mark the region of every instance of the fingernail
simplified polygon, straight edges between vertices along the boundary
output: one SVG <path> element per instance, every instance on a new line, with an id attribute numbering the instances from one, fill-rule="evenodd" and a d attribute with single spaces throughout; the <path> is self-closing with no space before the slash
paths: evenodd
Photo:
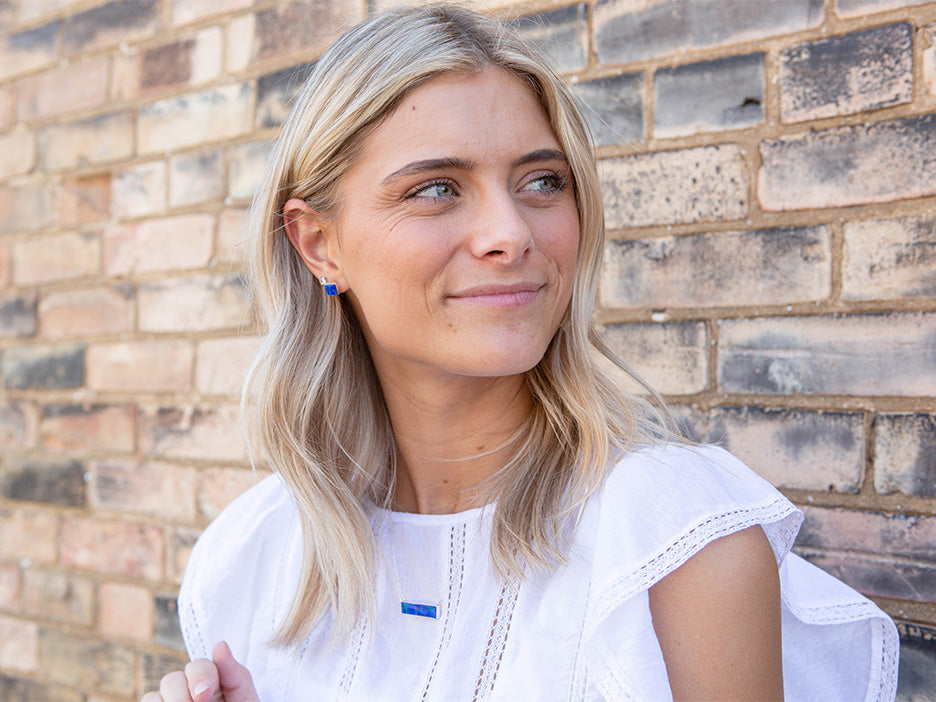
<path id="1" fill-rule="evenodd" d="M 196 698 L 196 702 L 198 702 L 198 698 L 204 693 L 208 691 L 211 687 L 210 683 L 206 681 L 202 681 L 195 685 L 193 689 L 193 697 Z"/>

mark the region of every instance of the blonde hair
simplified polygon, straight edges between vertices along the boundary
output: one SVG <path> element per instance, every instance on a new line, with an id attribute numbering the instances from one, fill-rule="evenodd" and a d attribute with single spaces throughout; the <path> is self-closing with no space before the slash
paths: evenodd
<path id="1" fill-rule="evenodd" d="M 632 442 L 652 442 L 673 435 L 661 404 L 624 394 L 604 358 L 630 375 L 630 370 L 607 349 L 592 320 L 603 247 L 603 215 L 595 160 L 584 119 L 573 95 L 545 60 L 503 22 L 452 6 L 434 5 L 388 11 L 351 29 L 320 57 L 277 141 L 249 218 L 252 279 L 267 333 L 245 389 L 244 406 L 254 405 L 261 449 L 295 496 L 302 525 L 305 554 L 299 590 L 274 643 L 295 645 L 324 614 L 332 613 L 338 636 L 348 634 L 360 617 L 372 611 L 376 565 L 370 516 L 374 505 L 389 505 L 395 477 L 395 439 L 361 329 L 346 299 L 327 300 L 283 232 L 282 209 L 288 198 L 300 198 L 324 214 L 338 209 L 338 186 L 364 138 L 413 89 L 435 76 L 497 67 L 521 79 L 539 99 L 571 167 L 580 222 L 580 238 L 575 285 L 569 308 L 542 360 L 526 374 L 534 405 L 526 425 L 509 445 L 512 457 L 489 484 L 497 494 L 491 549 L 498 574 L 522 577 L 526 568 L 548 568 L 563 560 L 581 505 L 602 480 L 613 455 L 624 452 Z"/>

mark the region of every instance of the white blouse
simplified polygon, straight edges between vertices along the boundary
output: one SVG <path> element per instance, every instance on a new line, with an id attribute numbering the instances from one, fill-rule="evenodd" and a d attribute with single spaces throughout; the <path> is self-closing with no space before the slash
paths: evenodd
<path id="1" fill-rule="evenodd" d="M 291 495 L 276 475 L 266 479 L 233 502 L 205 531 L 192 553 L 179 598 L 182 629 L 190 656 L 207 658 L 216 641 L 227 640 L 236 658 L 250 669 L 262 702 L 322 700 L 672 700 L 664 662 L 651 619 L 647 589 L 716 538 L 760 524 L 771 543 L 781 575 L 784 678 L 786 700 L 893 700 L 896 693 L 898 641 L 895 625 L 871 601 L 789 551 L 803 514 L 765 481 L 721 448 L 671 445 L 642 448 L 623 457 L 584 508 L 567 564 L 550 575 L 503 583 L 494 576 L 489 557 L 491 507 L 440 516 L 379 511 L 374 524 L 379 551 L 376 622 L 362 622 L 346 645 L 330 646 L 330 618 L 317 625 L 298 650 L 276 650 L 267 644 L 288 611 L 299 577 L 302 556 L 300 527 Z M 401 613 L 401 601 L 436 607 L 435 618 Z"/>

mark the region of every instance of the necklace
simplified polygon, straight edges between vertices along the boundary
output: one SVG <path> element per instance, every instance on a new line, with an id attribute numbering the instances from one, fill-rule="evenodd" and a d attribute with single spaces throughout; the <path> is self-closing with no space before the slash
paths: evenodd
<path id="1" fill-rule="evenodd" d="M 397 566 L 397 560 L 395 552 L 395 542 L 392 522 L 391 524 L 388 518 L 387 525 L 388 540 L 390 544 L 390 550 L 392 569 L 395 581 L 396 588 L 400 601 L 402 614 L 428 618 L 437 619 L 440 607 L 439 603 L 420 603 L 414 601 L 403 594 L 399 572 Z"/>

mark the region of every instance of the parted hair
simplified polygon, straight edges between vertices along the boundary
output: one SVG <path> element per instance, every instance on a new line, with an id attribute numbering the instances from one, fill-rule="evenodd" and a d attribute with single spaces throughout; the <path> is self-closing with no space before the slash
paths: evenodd
<path id="1" fill-rule="evenodd" d="M 596 163 L 586 124 L 575 97 L 542 55 L 525 43 L 510 24 L 449 4 L 396 9 L 369 19 L 342 36 L 317 60 L 276 142 L 248 219 L 251 281 L 265 336 L 247 381 L 242 402 L 262 454 L 292 492 L 301 519 L 305 560 L 298 591 L 274 642 L 283 647 L 297 644 L 322 617 L 332 617 L 337 637 L 343 637 L 374 608 L 376 560 L 372 525 L 376 507 L 389 507 L 395 479 L 395 441 L 376 374 L 356 316 L 346 298 L 328 298 L 291 245 L 283 228 L 283 206 L 291 198 L 300 198 L 321 213 L 334 214 L 340 208 L 339 185 L 365 140 L 408 92 L 440 74 L 471 74 L 494 66 L 519 78 L 536 95 L 569 162 L 581 228 L 573 295 L 560 326 L 540 362 L 525 374 L 534 405 L 525 424 L 504 447 L 510 459 L 484 487 L 496 502 L 490 554 L 499 576 L 523 578 L 530 569 L 550 569 L 563 561 L 583 502 L 600 484 L 612 461 L 636 443 L 658 442 L 675 435 L 661 401 L 605 345 L 593 318 L 604 240 L 604 225 Z M 623 392 L 621 378 L 627 375 L 645 388 L 639 395 Z"/>

